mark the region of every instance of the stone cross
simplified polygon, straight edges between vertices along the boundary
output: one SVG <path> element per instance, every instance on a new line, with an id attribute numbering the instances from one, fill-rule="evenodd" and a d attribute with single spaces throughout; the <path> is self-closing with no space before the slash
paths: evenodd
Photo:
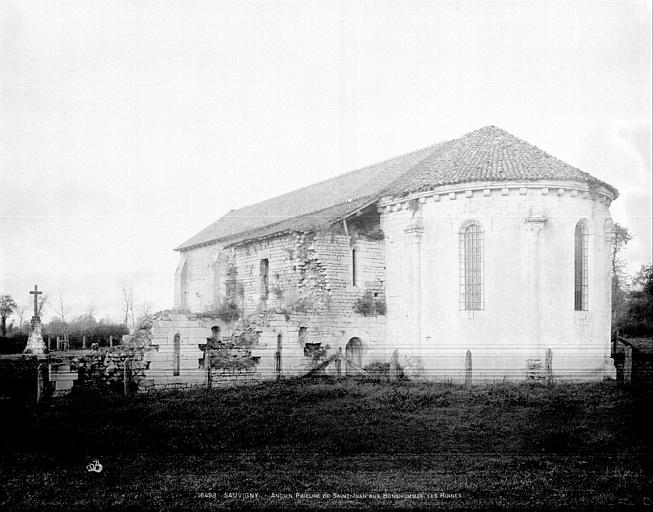
<path id="1" fill-rule="evenodd" d="M 29 292 L 30 294 L 34 295 L 34 317 L 38 317 L 38 295 L 42 294 L 43 292 L 42 291 L 38 291 L 38 289 L 37 285 L 34 285 L 34 290 Z"/>
<path id="2" fill-rule="evenodd" d="M 40 319 L 38 315 L 38 296 L 44 292 L 38 291 L 37 285 L 35 285 L 34 290 L 29 292 L 30 294 L 34 295 L 34 315 L 31 324 L 31 332 L 24 350 L 23 353 L 26 354 L 38 356 L 43 356 L 47 354 L 48 348 L 44 343 L 42 333 L 42 327 Z"/>

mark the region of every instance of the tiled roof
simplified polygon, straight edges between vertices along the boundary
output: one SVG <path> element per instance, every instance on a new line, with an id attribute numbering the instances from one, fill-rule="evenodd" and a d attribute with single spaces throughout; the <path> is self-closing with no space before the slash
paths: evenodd
<path id="1" fill-rule="evenodd" d="M 257 239 L 280 233 L 317 229 L 321 227 L 327 227 L 335 222 L 347 217 L 353 213 L 363 209 L 377 201 L 378 197 L 367 197 L 337 205 L 315 212 L 285 220 L 277 223 L 260 228 L 243 232 L 225 239 L 225 244 L 227 246 L 250 240 Z"/>
<path id="2" fill-rule="evenodd" d="M 613 187 L 570 165 L 556 158 L 536 147 L 495 126 L 487 126 L 440 145 L 429 155 L 412 168 L 388 188 L 387 195 L 405 195 L 412 192 L 427 190 L 443 185 L 481 181 L 525 181 L 551 179 L 567 180 L 604 186 L 616 195 L 617 191 Z"/>
<path id="3" fill-rule="evenodd" d="M 434 145 L 376 164 L 352 171 L 280 196 L 238 209 L 232 210 L 212 224 L 176 248 L 182 250 L 198 245 L 235 238 L 240 234 L 261 228 L 279 225 L 284 221 L 314 213 L 337 206 L 344 208 L 347 203 L 354 203 L 360 200 L 373 200 L 381 195 L 386 188 L 411 167 L 432 152 Z M 352 205 L 352 213 L 359 208 Z"/>
<path id="4" fill-rule="evenodd" d="M 487 126 L 450 141 L 434 145 L 373 165 L 347 173 L 289 193 L 229 212 L 175 249 L 180 250 L 218 241 L 231 244 L 280 232 L 313 228 L 343 218 L 386 195 L 404 196 L 412 192 L 427 190 L 443 185 L 481 181 L 523 181 L 548 179 L 573 181 L 606 187 L 616 196 L 616 189 L 584 172 L 567 164 L 532 145 L 495 126 Z"/>

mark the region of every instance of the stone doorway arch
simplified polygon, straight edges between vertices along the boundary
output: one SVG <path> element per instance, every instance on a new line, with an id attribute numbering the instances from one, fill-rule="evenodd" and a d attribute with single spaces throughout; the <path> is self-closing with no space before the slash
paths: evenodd
<path id="1" fill-rule="evenodd" d="M 358 366 L 362 366 L 362 340 L 358 337 L 353 337 L 346 343 L 345 354 L 346 358 L 352 361 L 358 365 Z M 347 361 L 346 368 L 346 375 L 352 375 L 356 373 L 351 366 L 352 365 Z"/>
<path id="2" fill-rule="evenodd" d="M 218 325 L 215 325 L 211 327 L 211 339 L 216 342 L 220 340 L 222 332 L 222 328 Z"/>

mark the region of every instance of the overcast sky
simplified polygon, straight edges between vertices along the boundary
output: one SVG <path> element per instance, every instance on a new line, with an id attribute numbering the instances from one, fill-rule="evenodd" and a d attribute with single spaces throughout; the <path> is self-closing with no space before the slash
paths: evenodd
<path id="1" fill-rule="evenodd" d="M 626 253 L 631 272 L 651 261 L 651 2 L 640 0 L 598 1 L 415 1 L 331 2 L 51 1 L 1 1 L 0 10 L 0 293 L 11 293 L 19 303 L 29 304 L 28 291 L 36 282 L 57 304 L 61 295 L 69 316 L 83 312 L 92 304 L 98 317 L 120 318 L 120 282 L 133 283 L 137 305 L 149 302 L 155 310 L 173 306 L 173 276 L 178 257 L 171 249 L 228 211 L 395 155 L 494 124 L 619 188 L 621 195 L 611 208 L 614 220 L 629 227 L 635 237 Z"/>

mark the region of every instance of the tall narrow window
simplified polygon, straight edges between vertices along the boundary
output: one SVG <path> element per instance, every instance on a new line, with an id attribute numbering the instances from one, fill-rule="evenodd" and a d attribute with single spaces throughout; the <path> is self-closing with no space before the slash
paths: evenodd
<path id="1" fill-rule="evenodd" d="M 483 310 L 483 232 L 481 226 L 476 222 L 468 222 L 462 225 L 459 238 L 460 242 L 460 308 L 463 310 Z"/>
<path id="2" fill-rule="evenodd" d="M 300 346 L 304 346 L 307 340 L 307 327 L 303 326 L 299 326 L 298 337 L 298 342 Z"/>
<path id="3" fill-rule="evenodd" d="M 275 372 L 278 378 L 280 377 L 282 369 L 282 350 L 283 344 L 282 339 L 282 335 L 278 333 L 277 338 L 277 348 L 275 354 Z"/>
<path id="4" fill-rule="evenodd" d="M 584 311 L 588 309 L 588 242 L 589 234 L 587 226 L 582 222 L 578 222 L 575 229 L 574 271 L 574 306 L 576 311 Z"/>
<path id="5" fill-rule="evenodd" d="M 265 259 L 261 259 L 260 264 L 261 293 L 261 300 L 268 300 L 269 290 L 269 261 L 266 257 Z"/>
<path id="6" fill-rule="evenodd" d="M 352 249 L 351 253 L 352 263 L 352 270 L 351 281 L 353 286 L 357 286 L 357 281 L 356 277 L 357 271 L 357 257 L 356 250 Z"/>

